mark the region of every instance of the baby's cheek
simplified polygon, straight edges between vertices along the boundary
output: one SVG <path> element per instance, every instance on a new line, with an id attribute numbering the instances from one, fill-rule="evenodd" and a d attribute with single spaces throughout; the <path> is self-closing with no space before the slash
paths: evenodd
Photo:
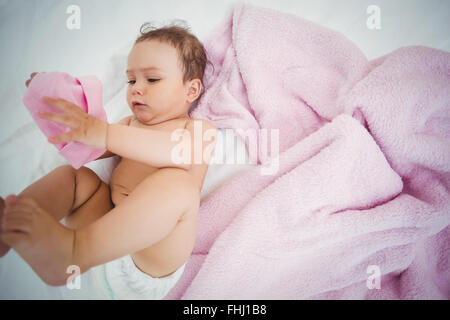
<path id="1" fill-rule="evenodd" d="M 131 95 L 129 91 L 129 89 L 127 89 L 126 100 L 127 104 L 131 107 Z"/>

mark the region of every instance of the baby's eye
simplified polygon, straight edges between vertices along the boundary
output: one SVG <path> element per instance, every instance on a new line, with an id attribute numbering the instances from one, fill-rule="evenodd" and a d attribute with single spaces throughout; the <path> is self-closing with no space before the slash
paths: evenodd
<path id="1" fill-rule="evenodd" d="M 159 81 L 161 79 L 155 79 L 151 78 L 147 80 L 152 83 Z M 135 80 L 130 80 L 126 83 L 130 84 L 134 84 L 135 82 Z"/>

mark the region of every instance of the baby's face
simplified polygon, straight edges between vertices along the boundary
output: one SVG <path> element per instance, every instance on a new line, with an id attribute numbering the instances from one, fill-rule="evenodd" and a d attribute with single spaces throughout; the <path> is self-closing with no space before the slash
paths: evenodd
<path id="1" fill-rule="evenodd" d="M 127 76 L 128 80 L 127 99 L 128 104 L 137 119 L 142 123 L 150 125 L 177 118 L 182 118 L 187 117 L 187 111 L 190 104 L 187 99 L 187 94 L 186 87 L 183 83 L 183 74 L 177 50 L 169 44 L 164 43 L 156 40 L 150 40 L 137 43 L 130 52 L 128 57 Z M 136 106 L 135 102 L 142 103 Z"/>

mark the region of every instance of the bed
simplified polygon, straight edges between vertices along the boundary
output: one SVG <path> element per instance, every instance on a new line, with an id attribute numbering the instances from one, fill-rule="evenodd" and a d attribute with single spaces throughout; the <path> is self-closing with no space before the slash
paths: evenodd
<path id="1" fill-rule="evenodd" d="M 5 197 L 11 193 L 17 194 L 28 185 L 54 168 L 66 162 L 46 140 L 32 120 L 22 101 L 26 89 L 25 82 L 31 73 L 37 71 L 65 71 L 75 76 L 94 75 L 99 77 L 104 86 L 103 101 L 110 122 L 115 122 L 129 114 L 125 101 L 125 72 L 126 57 L 142 23 L 152 21 L 161 24 L 177 19 L 186 20 L 200 40 L 206 39 L 213 29 L 230 13 L 235 1 L 205 1 L 167 3 L 162 1 L 119 1 L 77 1 L 81 16 L 79 28 L 69 24 L 68 19 L 74 12 L 69 3 L 57 1 L 4 1 L 0 2 L 0 34 L 2 46 L 2 73 L 0 91 L 2 99 L 2 114 L 0 130 L 0 196 Z M 450 23 L 446 15 L 450 10 L 450 3 L 446 1 L 378 1 L 376 5 L 380 11 L 379 29 L 367 27 L 367 19 L 375 13 L 372 1 L 307 1 L 248 1 L 248 3 L 296 15 L 342 33 L 359 47 L 370 60 L 407 45 L 422 45 L 450 52 Z M 51 287 L 44 284 L 13 250 L 0 260 L 0 299 L 83 299 L 91 297 L 89 284 L 83 276 L 80 290 L 70 290 L 66 287 Z M 225 131 L 221 129 L 213 162 L 208 171 L 201 195 L 202 199 L 228 180 L 254 166 L 248 161 L 241 165 L 227 165 L 223 159 L 235 149 L 246 154 L 242 141 L 237 138 L 237 146 L 224 144 L 223 135 Z M 117 158 L 101 160 L 88 164 L 105 182 L 109 181 L 111 170 L 117 162 Z"/>

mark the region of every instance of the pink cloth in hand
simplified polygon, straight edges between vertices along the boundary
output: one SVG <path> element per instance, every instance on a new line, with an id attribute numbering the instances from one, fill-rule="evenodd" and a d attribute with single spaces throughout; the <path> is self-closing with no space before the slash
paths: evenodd
<path id="1" fill-rule="evenodd" d="M 38 116 L 38 112 L 42 112 L 63 113 L 42 102 L 42 96 L 47 96 L 55 98 L 62 98 L 75 104 L 87 113 L 104 121 L 107 121 L 106 114 L 102 106 L 102 89 L 101 82 L 94 76 L 88 76 L 76 78 L 66 73 L 60 72 L 50 72 L 46 73 L 39 73 L 33 78 L 23 99 L 24 103 L 30 112 L 34 120 L 43 133 L 48 137 L 52 137 L 71 130 L 71 128 L 43 119 Z M 76 141 L 61 143 L 54 144 L 62 156 L 76 169 L 91 161 L 96 159 L 104 153 L 107 149 L 97 149 Z"/>

